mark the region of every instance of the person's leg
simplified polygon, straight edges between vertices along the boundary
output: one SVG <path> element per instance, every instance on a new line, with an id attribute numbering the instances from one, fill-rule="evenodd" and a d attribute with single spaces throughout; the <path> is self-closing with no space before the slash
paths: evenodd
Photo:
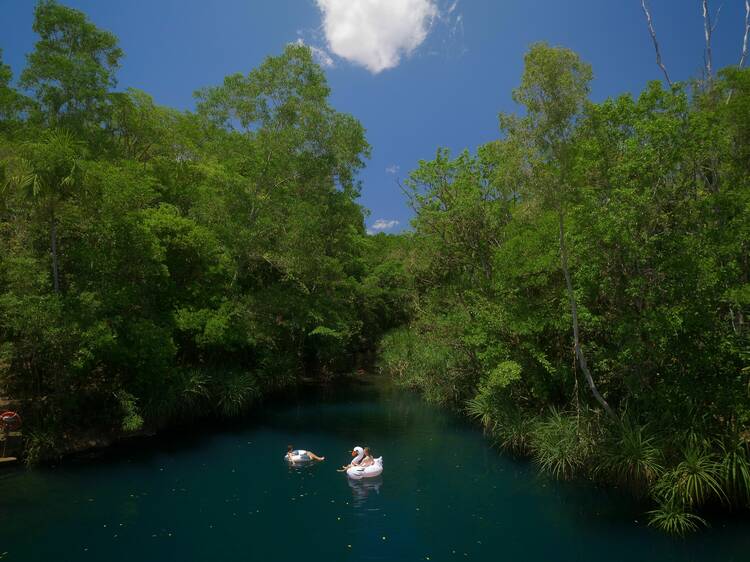
<path id="1" fill-rule="evenodd" d="M 313 460 L 319 461 L 323 461 L 325 458 L 326 457 L 321 457 L 310 451 L 308 451 L 308 453 Z"/>

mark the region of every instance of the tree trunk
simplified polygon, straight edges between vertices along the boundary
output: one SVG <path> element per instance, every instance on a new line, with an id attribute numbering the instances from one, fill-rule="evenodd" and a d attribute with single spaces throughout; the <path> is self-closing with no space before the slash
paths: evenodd
<path id="1" fill-rule="evenodd" d="M 53 210 L 52 215 L 50 229 L 51 255 L 52 259 L 53 283 L 55 293 L 60 293 L 58 260 L 57 249 L 57 235 L 56 218 Z"/>
<path id="2" fill-rule="evenodd" d="M 589 387 L 596 400 L 599 402 L 607 414 L 617 422 L 618 418 L 608 403 L 599 392 L 588 367 L 587 362 L 579 341 L 579 330 L 577 312 L 577 306 L 570 275 L 568 267 L 568 259 L 564 233 L 564 218 L 562 209 L 559 210 L 559 238 L 562 267 L 566 283 L 566 287 L 570 303 L 573 329 L 575 355 L 578 360 L 580 367 L 586 378 Z"/>

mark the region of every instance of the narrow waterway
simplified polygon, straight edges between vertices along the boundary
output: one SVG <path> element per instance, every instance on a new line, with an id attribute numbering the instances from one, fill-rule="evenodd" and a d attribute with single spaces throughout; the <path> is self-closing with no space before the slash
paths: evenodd
<path id="1" fill-rule="evenodd" d="M 673 540 L 647 528 L 641 516 L 620 495 L 583 484 L 557 483 L 540 478 L 529 464 L 506 458 L 490 447 L 476 426 L 385 383 L 362 380 L 331 389 L 308 389 L 285 402 L 274 401 L 251 419 L 227 425 L 182 430 L 118 448 L 93 458 L 69 460 L 54 468 L 0 471 L 0 561 L 236 561 L 441 560 L 574 561 L 686 561 L 737 562 L 750 560 L 750 530 L 746 522 L 718 522 L 711 529 L 684 540 Z M 367 445 L 384 458 L 385 473 L 375 481 L 352 482 L 336 471 L 354 445 Z M 288 443 L 327 456 L 327 461 L 307 468 L 290 469 L 282 459 Z"/>

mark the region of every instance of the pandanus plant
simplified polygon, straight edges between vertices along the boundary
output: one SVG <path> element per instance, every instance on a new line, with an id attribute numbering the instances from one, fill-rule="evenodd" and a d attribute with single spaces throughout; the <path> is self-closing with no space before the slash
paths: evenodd
<path id="1" fill-rule="evenodd" d="M 58 207 L 72 192 L 74 188 L 81 184 L 82 174 L 80 163 L 84 146 L 66 131 L 53 129 L 45 132 L 40 139 L 22 144 L 20 153 L 6 160 L 6 180 L 3 186 L 4 190 L 16 190 L 22 196 L 31 201 L 35 209 L 48 225 L 52 266 L 53 287 L 56 293 L 60 293 L 60 280 L 57 223 Z"/>
<path id="2" fill-rule="evenodd" d="M 649 524 L 671 534 L 681 535 L 697 529 L 699 525 L 707 523 L 692 511 L 704 505 L 710 498 L 726 503 L 728 499 L 722 487 L 721 466 L 710 449 L 703 442 L 691 437 L 681 451 L 679 463 L 675 467 L 665 471 L 653 487 L 653 495 L 659 502 L 659 507 L 649 512 Z"/>
<path id="3" fill-rule="evenodd" d="M 599 461 L 595 472 L 607 474 L 639 496 L 643 496 L 658 479 L 664 471 L 662 453 L 655 436 L 651 434 L 647 425 L 640 425 L 624 417 L 622 424 L 613 424 L 607 437 L 604 442 L 604 446 L 599 454 Z"/>

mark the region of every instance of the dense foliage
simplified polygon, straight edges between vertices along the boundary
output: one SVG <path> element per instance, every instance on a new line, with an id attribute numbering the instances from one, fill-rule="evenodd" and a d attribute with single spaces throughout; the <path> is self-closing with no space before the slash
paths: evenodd
<path id="1" fill-rule="evenodd" d="M 441 148 L 433 161 L 422 161 L 403 184 L 416 213 L 404 263 L 413 288 L 413 316 L 408 326 L 390 333 L 382 342 L 381 367 L 435 401 L 467 409 L 504 448 L 533 457 L 543 471 L 562 478 L 585 476 L 615 481 L 653 502 L 652 523 L 679 534 L 703 522 L 696 511 L 707 505 L 747 507 L 750 496 L 750 332 L 747 321 L 750 300 L 750 71 L 727 67 L 716 80 L 665 88 L 653 82 L 636 98 L 626 95 L 597 104 L 587 101 L 592 69 L 569 50 L 537 44 L 529 50 L 520 87 L 513 93 L 524 114 L 500 116 L 501 139 L 454 157 Z"/>
<path id="2" fill-rule="evenodd" d="M 27 457 L 45 456 L 86 431 L 128 433 L 195 415 L 236 415 L 267 391 L 292 383 L 303 373 L 326 377 L 353 366 L 359 354 L 380 345 L 380 367 L 435 402 L 460 408 L 477 418 L 502 448 L 532 457 L 543 472 L 565 479 L 585 476 L 619 484 L 649 503 L 652 524 L 677 535 L 703 525 L 707 507 L 748 508 L 750 489 L 750 71 L 727 67 L 715 78 L 665 88 L 653 82 L 637 97 L 627 95 L 596 104 L 587 100 L 593 70 L 569 50 L 537 44 L 530 49 L 515 101 L 523 107 L 521 115 L 500 115 L 501 139 L 453 157 L 445 148 L 413 171 L 403 185 L 415 212 L 412 232 L 396 236 L 366 236 L 356 177 L 370 151 L 360 122 L 331 108 L 325 76 L 305 46 L 291 45 L 253 70 L 196 92 L 196 112 L 159 107 L 144 91 L 117 91 L 115 74 L 123 55 L 116 38 L 75 10 L 44 0 L 36 6 L 34 28 L 40 37 L 15 88 L 9 66 L 0 63 L 0 397 L 14 399 L 26 419 Z"/>
<path id="3" fill-rule="evenodd" d="M 401 320 L 398 265 L 373 267 L 389 249 L 380 237 L 366 237 L 356 175 L 369 151 L 362 126 L 354 118 L 331 109 L 325 76 L 305 46 L 293 45 L 245 75 L 229 75 L 223 84 L 197 92 L 197 112 L 182 112 L 158 106 L 145 92 L 116 90 L 115 72 L 123 55 L 114 36 L 95 27 L 82 13 L 46 0 L 36 6 L 34 28 L 40 37 L 14 90 L 9 66 L 0 64 L 0 394 L 15 399 L 27 423 L 28 450 L 33 458 L 64 444 L 63 436 L 84 431 L 134 431 L 193 414 L 237 414 L 267 390 L 291 383 L 302 373 L 326 376 L 350 366 L 357 352 L 372 348 L 379 332 Z"/>

